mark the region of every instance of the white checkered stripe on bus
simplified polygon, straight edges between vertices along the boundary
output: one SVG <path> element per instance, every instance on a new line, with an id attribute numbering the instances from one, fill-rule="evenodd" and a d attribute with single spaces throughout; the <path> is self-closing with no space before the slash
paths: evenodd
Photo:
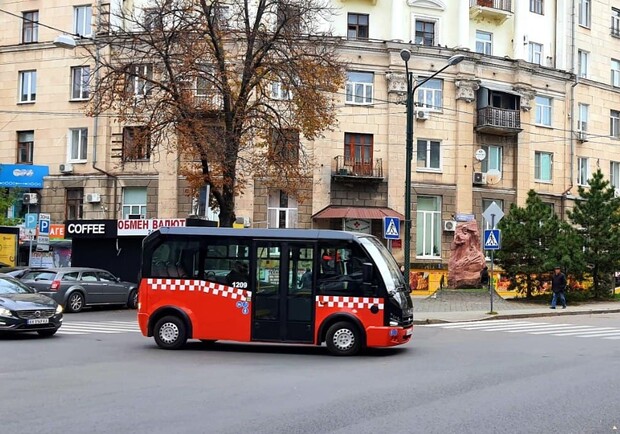
<path id="1" fill-rule="evenodd" d="M 358 297 L 334 296 L 317 296 L 315 300 L 319 303 L 323 303 L 327 305 L 327 307 L 350 308 L 362 309 L 371 307 L 375 305 L 381 310 L 385 307 L 380 298 Z"/>
<path id="2" fill-rule="evenodd" d="M 162 291 L 181 291 L 210 293 L 217 296 L 221 296 L 225 298 L 238 299 L 244 300 L 251 296 L 251 291 L 241 289 L 215 283 L 198 280 L 178 279 L 171 279 L 154 278 L 147 279 L 147 283 L 151 290 Z"/>

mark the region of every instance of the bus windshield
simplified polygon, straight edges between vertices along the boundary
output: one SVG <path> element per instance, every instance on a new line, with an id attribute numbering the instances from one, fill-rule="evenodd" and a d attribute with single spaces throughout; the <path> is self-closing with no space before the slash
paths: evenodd
<path id="1" fill-rule="evenodd" d="M 393 293 L 399 291 L 406 291 L 405 286 L 404 278 L 395 260 L 388 250 L 374 237 L 359 237 L 360 242 L 368 252 L 374 261 L 380 273 L 383 276 L 388 293 Z"/>

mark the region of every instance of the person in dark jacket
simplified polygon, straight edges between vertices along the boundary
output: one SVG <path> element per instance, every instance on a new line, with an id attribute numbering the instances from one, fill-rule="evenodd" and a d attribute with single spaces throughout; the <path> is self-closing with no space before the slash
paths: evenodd
<path id="1" fill-rule="evenodd" d="M 480 273 L 480 282 L 481 286 L 485 287 L 486 286 L 489 284 L 489 274 L 487 265 L 485 264 L 482 269 Z"/>
<path id="2" fill-rule="evenodd" d="M 566 288 L 567 281 L 565 275 L 561 271 L 560 267 L 556 265 L 552 279 L 552 286 L 553 296 L 550 308 L 555 310 L 558 296 L 564 309 L 566 308 L 566 301 L 565 297 L 564 292 Z"/>

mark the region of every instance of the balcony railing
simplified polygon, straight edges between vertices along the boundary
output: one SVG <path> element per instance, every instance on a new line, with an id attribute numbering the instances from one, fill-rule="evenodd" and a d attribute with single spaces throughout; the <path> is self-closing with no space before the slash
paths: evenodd
<path id="1" fill-rule="evenodd" d="M 508 12 L 512 12 L 512 0 L 470 0 L 470 7 L 478 6 L 490 8 Z"/>
<path id="2" fill-rule="evenodd" d="M 501 135 L 515 135 L 522 131 L 520 121 L 520 110 L 514 110 L 491 107 L 487 107 L 478 109 L 476 130 L 480 132 Z"/>
<path id="3" fill-rule="evenodd" d="M 512 0 L 470 0 L 470 19 L 478 19 L 482 18 L 494 21 L 498 24 L 501 24 L 507 20 L 512 14 Z M 518 0 L 522 2 L 526 0 Z"/>
<path id="4" fill-rule="evenodd" d="M 335 179 L 366 179 L 383 180 L 383 174 L 382 159 L 380 158 L 375 159 L 374 162 L 366 162 L 346 160 L 344 156 L 338 156 L 334 158 L 332 168 L 332 177 Z"/>

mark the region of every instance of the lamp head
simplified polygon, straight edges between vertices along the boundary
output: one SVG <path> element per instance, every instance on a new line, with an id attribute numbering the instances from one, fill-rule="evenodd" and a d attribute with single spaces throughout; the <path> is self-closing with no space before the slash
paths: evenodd
<path id="1" fill-rule="evenodd" d="M 411 55 L 410 51 L 406 49 L 402 49 L 400 52 L 400 56 L 401 58 L 404 62 L 408 62 L 410 60 L 411 56 Z"/>
<path id="2" fill-rule="evenodd" d="M 453 66 L 459 63 L 465 59 L 465 56 L 460 54 L 459 55 L 455 55 L 449 58 L 448 61 L 448 65 Z"/>
<path id="3" fill-rule="evenodd" d="M 53 43 L 56 47 L 68 49 L 72 49 L 76 47 L 76 43 L 75 39 L 71 36 L 69 35 L 64 34 L 60 35 L 54 39 Z"/>

